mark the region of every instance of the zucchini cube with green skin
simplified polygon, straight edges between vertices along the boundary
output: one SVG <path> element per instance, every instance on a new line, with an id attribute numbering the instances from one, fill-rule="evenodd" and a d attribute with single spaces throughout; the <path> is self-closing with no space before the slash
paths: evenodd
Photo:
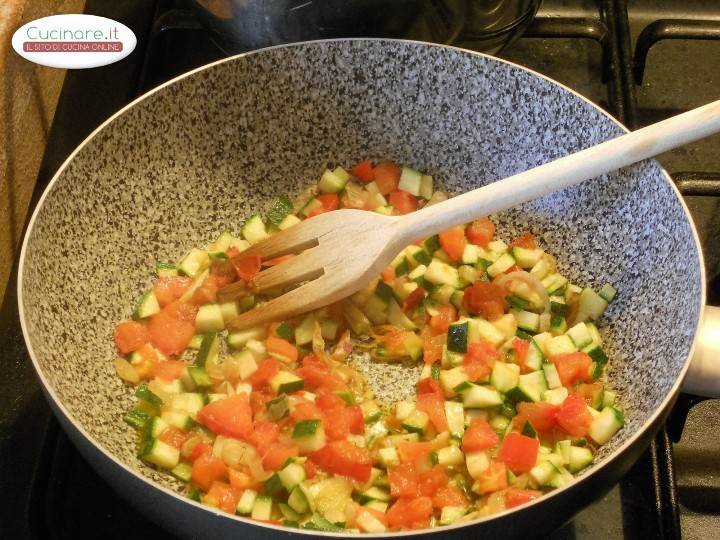
<path id="1" fill-rule="evenodd" d="M 203 334 L 200 348 L 196 357 L 196 365 L 200 367 L 204 367 L 207 361 L 217 359 L 219 352 L 219 339 L 217 331 L 212 330 Z"/>
<path id="2" fill-rule="evenodd" d="M 237 504 L 236 509 L 236 514 L 243 516 L 246 516 L 251 514 L 254 504 L 258 495 L 256 491 L 250 489 L 246 489 L 242 494 Z"/>
<path id="3" fill-rule="evenodd" d="M 501 392 L 506 392 L 517 386 L 519 382 L 520 370 L 519 365 L 496 361 L 493 367 L 490 379 L 491 385 Z"/>
<path id="4" fill-rule="evenodd" d="M 133 318 L 138 319 L 147 318 L 160 312 L 160 306 L 152 289 L 144 294 L 141 298 L 133 315 Z"/>
<path id="5" fill-rule="evenodd" d="M 578 311 L 575 320 L 583 322 L 589 319 L 594 321 L 600 318 L 608 306 L 608 302 L 594 291 L 589 288 L 584 288 L 580 294 L 579 300 Z"/>
<path id="6" fill-rule="evenodd" d="M 252 215 L 243 225 L 241 231 L 244 238 L 251 244 L 257 243 L 263 240 L 269 236 L 265 225 L 262 219 L 259 215 Z"/>
<path id="7" fill-rule="evenodd" d="M 431 262 L 431 257 L 422 247 L 415 245 L 411 245 L 405 248 L 404 252 L 410 265 L 414 268 L 420 265 L 429 265 Z"/>
<path id="8" fill-rule="evenodd" d="M 286 521 L 292 521 L 298 524 L 302 517 L 299 513 L 295 512 L 288 504 L 284 503 L 279 503 L 278 508 L 282 514 Z"/>
<path id="9" fill-rule="evenodd" d="M 381 418 L 382 412 L 377 404 L 374 400 L 368 400 L 361 403 L 360 406 L 363 416 L 365 424 L 371 424 L 375 422 Z"/>
<path id="10" fill-rule="evenodd" d="M 199 307 L 195 322 L 197 333 L 204 333 L 210 331 L 219 331 L 224 329 L 225 324 L 220 306 L 217 304 L 207 304 Z"/>
<path id="11" fill-rule="evenodd" d="M 442 508 L 440 518 L 440 525 L 449 525 L 455 522 L 464 516 L 468 513 L 468 509 L 463 506 L 446 506 Z"/>
<path id="12" fill-rule="evenodd" d="M 406 429 L 407 431 L 422 434 L 426 430 L 429 423 L 429 417 L 425 412 L 415 409 L 402 423 L 402 427 Z"/>
<path id="13" fill-rule="evenodd" d="M 391 499 L 390 493 L 386 490 L 382 489 L 378 487 L 370 487 L 370 488 L 361 493 L 359 497 L 359 503 L 363 505 L 370 501 L 375 500 L 385 502 L 389 502 Z"/>
<path id="14" fill-rule="evenodd" d="M 229 346 L 234 349 L 240 349 L 246 346 L 247 342 L 251 340 L 264 340 L 267 336 L 267 328 L 265 324 L 264 326 L 253 327 L 238 331 L 228 334 L 227 341 Z"/>
<path id="15" fill-rule="evenodd" d="M 506 341 L 507 338 L 504 332 L 500 330 L 497 326 L 481 318 L 475 318 L 473 324 L 476 329 L 472 332 L 477 332 L 478 336 L 488 341 L 497 347 Z M 514 330 L 511 335 L 514 335 Z"/>
<path id="16" fill-rule="evenodd" d="M 518 267 L 525 269 L 531 269 L 539 262 L 544 252 L 540 249 L 535 249 L 519 247 L 512 247 L 512 253 Z"/>
<path id="17" fill-rule="evenodd" d="M 255 501 L 251 513 L 251 519 L 258 520 L 267 521 L 271 519 L 273 506 L 273 501 L 271 497 L 265 496 L 258 496 Z"/>
<path id="18" fill-rule="evenodd" d="M 174 263 L 164 262 L 156 262 L 156 272 L 159 277 L 170 277 L 178 275 L 178 271 L 177 267 Z"/>
<path id="19" fill-rule="evenodd" d="M 567 389 L 561 386 L 562 387 L 546 390 L 543 396 L 543 401 L 544 401 L 553 405 L 561 405 L 569 395 Z"/>
<path id="20" fill-rule="evenodd" d="M 385 448 L 381 448 L 378 455 L 380 463 L 387 468 L 395 467 L 400 464 L 399 456 L 395 447 L 387 447 Z"/>
<path id="21" fill-rule="evenodd" d="M 536 313 L 519 309 L 511 309 L 511 313 L 515 319 L 518 327 L 529 332 L 536 332 L 539 330 L 540 320 L 540 316 Z"/>
<path id="22" fill-rule="evenodd" d="M 343 178 L 334 172 L 326 169 L 323 173 L 319 182 L 318 187 L 321 193 L 339 193 L 344 189 L 347 183 L 348 179 L 347 177 Z"/>
<path id="23" fill-rule="evenodd" d="M 430 175 L 422 175 L 421 179 L 420 196 L 425 199 L 430 200 L 433 194 L 433 177 Z"/>
<path id="24" fill-rule="evenodd" d="M 272 389 L 279 394 L 283 393 L 288 394 L 303 389 L 304 385 L 304 380 L 290 372 L 281 370 L 274 376 L 269 381 Z"/>
<path id="25" fill-rule="evenodd" d="M 257 371 L 258 367 L 255 357 L 249 349 L 245 349 L 238 352 L 234 352 L 232 355 L 237 362 L 239 370 L 239 375 L 242 380 L 247 380 L 251 375 Z"/>
<path id="26" fill-rule="evenodd" d="M 226 302 L 219 305 L 222 318 L 224 324 L 237 318 L 241 313 L 238 301 L 229 301 L 231 302 Z"/>
<path id="27" fill-rule="evenodd" d="M 431 236 L 424 240 L 423 246 L 427 253 L 433 255 L 436 251 L 440 249 L 441 246 L 439 241 L 439 237 L 436 233 L 436 235 Z"/>
<path id="28" fill-rule="evenodd" d="M 277 226 L 279 226 L 288 215 L 292 213 L 293 205 L 291 200 L 286 195 L 282 195 L 276 200 L 267 212 L 266 216 L 270 222 Z"/>
<path id="29" fill-rule="evenodd" d="M 579 322 L 569 329 L 568 329 L 566 333 L 572 340 L 577 348 L 581 349 L 591 344 L 592 342 L 592 336 L 587 326 L 584 322 Z"/>
<path id="30" fill-rule="evenodd" d="M 552 390 L 562 387 L 561 378 L 560 380 L 559 374 L 555 365 L 549 362 L 543 364 L 542 367 L 546 380 L 548 388 Z"/>
<path id="31" fill-rule="evenodd" d="M 456 289 L 460 287 L 458 269 L 437 259 L 433 259 L 428 266 L 426 271 L 423 277 L 430 283 L 438 285 L 449 285 Z"/>
<path id="32" fill-rule="evenodd" d="M 301 346 L 312 342 L 315 326 L 315 318 L 313 313 L 306 315 L 302 322 L 295 328 L 294 335 L 296 345 Z"/>
<path id="33" fill-rule="evenodd" d="M 547 276 L 540 281 L 545 288 L 549 295 L 553 295 L 568 284 L 568 279 L 558 273 L 554 273 Z"/>
<path id="34" fill-rule="evenodd" d="M 422 179 L 422 174 L 416 170 L 405 167 L 404 166 L 401 170 L 401 174 L 398 186 L 398 190 L 407 192 L 417 197 L 421 195 Z"/>
<path id="35" fill-rule="evenodd" d="M 617 293 L 616 289 L 610 284 L 604 284 L 598 292 L 598 295 L 606 301 L 606 302 L 611 303 L 614 299 Z"/>
<path id="36" fill-rule="evenodd" d="M 304 488 L 303 484 L 301 483 L 291 490 L 288 499 L 288 505 L 295 511 L 301 514 L 303 514 L 311 510 L 308 498 L 309 494 Z"/>
<path id="37" fill-rule="evenodd" d="M 159 417 L 151 417 L 143 427 L 143 435 L 147 438 L 157 438 L 161 435 L 163 431 L 169 427 L 167 423 Z"/>
<path id="38" fill-rule="evenodd" d="M 168 425 L 187 431 L 193 428 L 195 424 L 195 422 L 191 416 L 185 411 L 179 411 L 169 410 L 162 413 L 161 418 Z"/>
<path id="39" fill-rule="evenodd" d="M 456 388 L 466 383 L 469 383 L 469 378 L 462 365 L 454 368 L 440 371 L 439 380 L 441 387 L 443 390 L 446 397 L 454 397 L 457 393 Z"/>
<path id="40" fill-rule="evenodd" d="M 550 323 L 550 331 L 554 336 L 558 336 L 564 334 L 567 330 L 567 323 L 565 318 L 560 316 L 552 316 Z"/>
<path id="41" fill-rule="evenodd" d="M 292 214 L 290 214 L 285 217 L 281 223 L 277 225 L 279 230 L 285 230 L 291 227 L 300 223 L 302 221 L 298 217 Z"/>
<path id="42" fill-rule="evenodd" d="M 190 482 L 192 474 L 192 466 L 187 463 L 180 462 L 171 470 L 171 474 L 180 480 L 186 482 Z"/>
<path id="43" fill-rule="evenodd" d="M 386 532 L 387 528 L 382 522 L 369 512 L 360 512 L 356 519 L 357 525 L 360 531 L 367 533 L 382 533 Z M 365 506 L 379 511 L 384 513 L 389 503 L 382 503 L 379 501 L 373 501 Z"/>
<path id="44" fill-rule="evenodd" d="M 325 446 L 326 439 L 321 420 L 312 419 L 310 420 L 303 420 L 295 424 L 292 436 L 294 442 L 299 448 L 302 453 L 310 453 L 316 451 Z"/>
<path id="45" fill-rule="evenodd" d="M 462 401 L 465 408 L 485 408 L 494 407 L 502 404 L 502 398 L 499 392 L 493 388 L 477 385 L 470 383 L 470 387 L 462 392 Z"/>
<path id="46" fill-rule="evenodd" d="M 388 303 L 388 308 L 387 315 L 389 324 L 408 330 L 416 330 L 417 326 L 407 317 L 394 298 L 391 298 Z"/>
<path id="47" fill-rule="evenodd" d="M 485 451 L 479 451 L 475 452 L 467 452 L 465 455 L 465 462 L 469 475 L 473 478 L 478 478 L 490 465 L 489 457 Z"/>
<path id="48" fill-rule="evenodd" d="M 454 401 L 445 401 L 444 406 L 450 437 L 461 438 L 465 429 L 465 412 L 462 403 Z"/>
<path id="49" fill-rule="evenodd" d="M 584 447 L 570 446 L 569 451 L 568 470 L 572 473 L 576 473 L 591 465 L 594 459 L 592 451 L 588 448 Z"/>
<path id="50" fill-rule="evenodd" d="M 569 353 L 577 352 L 577 348 L 571 338 L 566 335 L 559 335 L 561 336 L 556 336 L 548 340 L 545 345 L 548 356 L 552 356 Z"/>
<path id="51" fill-rule="evenodd" d="M 157 439 L 148 439 L 140 448 L 138 456 L 145 461 L 149 462 L 166 469 L 172 469 L 178 465 L 180 454 L 178 449 Z"/>
<path id="52" fill-rule="evenodd" d="M 465 460 L 464 454 L 457 445 L 451 445 L 437 450 L 437 459 L 439 464 L 445 467 L 452 466 L 458 466 L 463 464 Z"/>
<path id="53" fill-rule="evenodd" d="M 612 406 L 606 406 L 594 420 L 592 421 L 588 430 L 588 435 L 597 443 L 601 445 L 607 443 L 612 437 L 624 424 L 624 416 L 618 409 Z"/>
<path id="54" fill-rule="evenodd" d="M 541 370 L 519 376 L 518 386 L 506 394 L 507 396 L 515 401 L 529 401 L 536 402 L 541 401 L 544 394 L 547 389 L 547 383 L 543 371 Z"/>
<path id="55" fill-rule="evenodd" d="M 159 407 L 163 405 L 163 400 L 158 396 L 150 390 L 146 384 L 142 384 L 136 388 L 135 392 L 135 396 L 140 399 L 146 402 L 155 407 Z"/>
<path id="56" fill-rule="evenodd" d="M 505 272 L 515 265 L 516 261 L 512 255 L 508 253 L 504 253 L 492 264 L 486 270 L 489 276 L 493 278 Z"/>
<path id="57" fill-rule="evenodd" d="M 205 388 L 213 386 L 214 382 L 207 373 L 204 368 L 196 366 L 189 366 L 187 370 L 188 375 L 192 381 L 195 388 L 196 387 Z"/>
<path id="58" fill-rule="evenodd" d="M 138 409 L 131 409 L 124 417 L 124 421 L 133 428 L 137 430 L 141 430 L 145 428 L 148 423 L 153 418 L 148 412 Z"/>
<path id="59" fill-rule="evenodd" d="M 278 421 L 287 416 L 290 410 L 290 404 L 287 395 L 283 394 L 266 403 L 266 409 L 271 419 L 275 421 Z"/>
<path id="60" fill-rule="evenodd" d="M 290 493 L 295 487 L 306 479 L 306 473 L 304 467 L 300 464 L 293 462 L 289 462 L 277 473 L 284 488 Z"/>
<path id="61" fill-rule="evenodd" d="M 448 329 L 447 338 L 447 347 L 448 351 L 463 353 L 467 352 L 469 325 L 468 321 L 463 321 L 450 324 Z"/>
<path id="62" fill-rule="evenodd" d="M 209 267 L 210 263 L 209 255 L 204 251 L 196 248 L 192 248 L 179 264 L 178 269 L 179 272 L 192 278 L 196 277 L 204 270 Z"/>

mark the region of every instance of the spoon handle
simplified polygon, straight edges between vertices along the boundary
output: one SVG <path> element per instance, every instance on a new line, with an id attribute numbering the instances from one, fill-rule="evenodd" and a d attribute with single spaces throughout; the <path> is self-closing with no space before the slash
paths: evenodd
<path id="1" fill-rule="evenodd" d="M 592 178 L 660 154 L 666 151 L 702 138 L 720 131 L 720 104 L 719 100 L 613 139 L 468 192 L 400 218 L 394 224 L 394 239 L 400 244 L 407 244 L 459 224 L 466 223 L 483 216 L 510 208 Z"/>

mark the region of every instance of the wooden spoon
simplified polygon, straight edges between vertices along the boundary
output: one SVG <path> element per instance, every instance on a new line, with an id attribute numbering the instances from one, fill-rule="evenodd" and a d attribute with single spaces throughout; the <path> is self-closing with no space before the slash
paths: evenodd
<path id="1" fill-rule="evenodd" d="M 290 254 L 297 255 L 258 274 L 253 286 L 258 293 L 273 288 L 303 284 L 243 314 L 228 323 L 228 327 L 236 330 L 290 317 L 334 303 L 362 289 L 389 264 L 401 249 L 414 242 L 451 227 L 506 209 L 637 162 L 720 131 L 720 100 L 709 104 L 471 191 L 404 216 L 386 216 L 374 212 L 346 209 L 322 214 L 302 222 L 250 247 L 244 254 L 260 256 L 264 259 Z"/>

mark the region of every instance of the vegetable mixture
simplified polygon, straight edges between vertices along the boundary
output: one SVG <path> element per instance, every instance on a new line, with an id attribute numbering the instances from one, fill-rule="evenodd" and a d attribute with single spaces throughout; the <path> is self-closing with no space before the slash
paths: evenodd
<path id="1" fill-rule="evenodd" d="M 450 229 L 408 247 L 368 287 L 342 302 L 294 319 L 239 331 L 225 330 L 237 315 L 269 298 L 253 294 L 253 276 L 286 257 L 265 261 L 242 254 L 249 246 L 304 219 L 340 208 L 359 208 L 386 214 L 404 214 L 448 198 L 434 189 L 432 177 L 394 163 L 362 161 L 349 172 L 340 167 L 323 172 L 320 182 L 294 200 L 281 196 L 264 215 L 252 216 L 242 227 L 242 239 L 225 232 L 205 249 L 193 249 L 177 264 L 157 263 L 157 281 L 140 300 L 132 319 L 116 325 L 114 341 L 121 356 L 114 361 L 119 377 L 136 386 L 137 403 L 124 418 L 138 432 L 138 457 L 187 483 L 188 496 L 207 505 L 262 521 L 325 531 L 379 532 L 449 525 L 521 505 L 573 480 L 573 475 L 592 464 L 595 452 L 623 426 L 623 415 L 614 395 L 600 380 L 607 359 L 596 323 L 616 293 L 609 284 L 597 291 L 574 284 L 557 271 L 555 258 L 537 246 L 536 238 L 528 232 L 508 243 L 495 237 L 495 225 L 488 218 Z M 363 376 L 346 361 L 354 349 L 382 362 L 412 360 L 423 364 L 415 398 L 391 404 L 377 403 Z"/>

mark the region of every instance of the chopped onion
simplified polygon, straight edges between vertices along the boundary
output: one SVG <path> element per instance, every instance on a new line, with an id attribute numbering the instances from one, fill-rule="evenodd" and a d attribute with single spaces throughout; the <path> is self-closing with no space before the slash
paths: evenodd
<path id="1" fill-rule="evenodd" d="M 119 377 L 123 380 L 130 383 L 135 384 L 139 383 L 140 378 L 138 373 L 134 366 L 126 360 L 122 358 L 116 358 L 114 361 L 114 366 Z"/>
<path id="2" fill-rule="evenodd" d="M 494 283 L 506 290 L 508 290 L 507 286 L 510 282 L 517 280 L 526 284 L 539 295 L 540 298 L 543 303 L 543 312 L 550 312 L 550 301 L 549 296 L 545 288 L 537 278 L 531 274 L 523 270 L 519 270 L 508 274 L 504 274 L 496 279 Z"/>

